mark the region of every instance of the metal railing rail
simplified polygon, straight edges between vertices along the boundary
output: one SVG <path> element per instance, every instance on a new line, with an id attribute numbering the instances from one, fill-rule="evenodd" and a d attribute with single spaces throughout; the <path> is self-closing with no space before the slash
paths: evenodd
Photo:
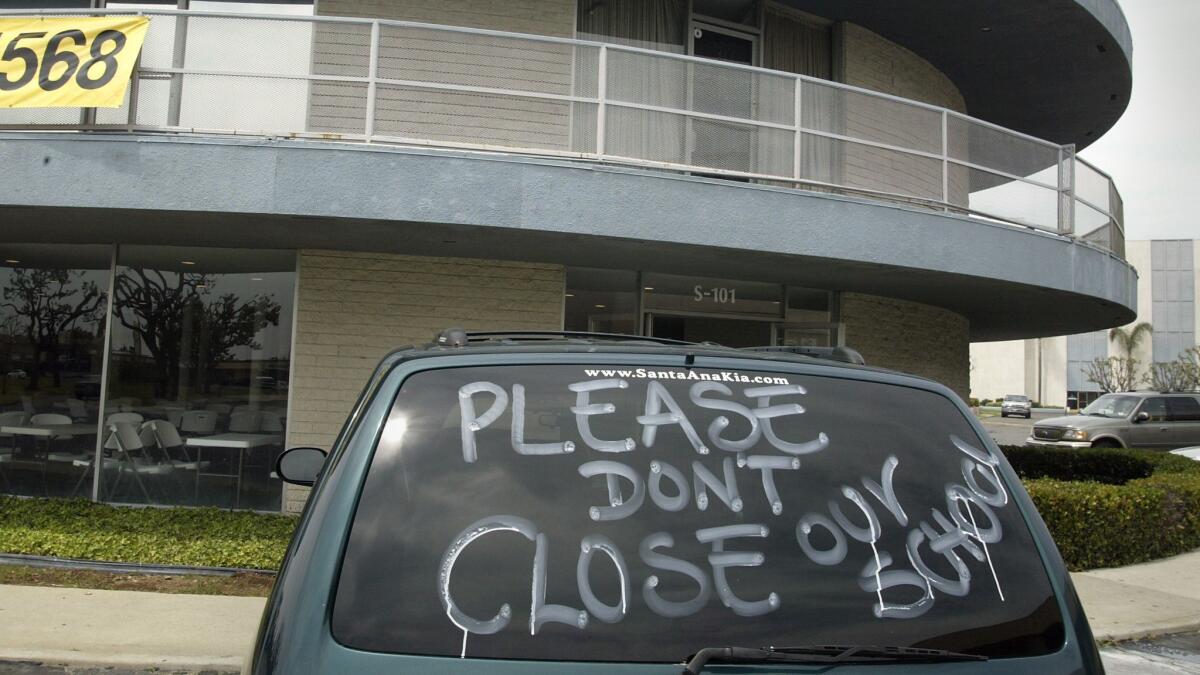
<path id="1" fill-rule="evenodd" d="M 254 135 L 345 140 L 552 156 L 773 183 L 855 195 L 966 214 L 1063 235 L 1123 255 L 1124 234 L 1120 196 L 1110 176 L 1079 157 L 1071 145 L 1062 146 L 936 105 L 808 76 L 654 50 L 586 40 L 380 19 L 157 9 L 0 10 L 0 16 L 139 15 L 169 18 L 173 47 L 169 63 L 157 62 L 144 51 L 135 69 L 125 107 L 114 116 L 84 108 L 71 121 L 18 119 L 0 108 L 0 129 L 111 131 Z M 486 48 L 502 52 L 501 67 L 538 44 L 571 50 L 567 60 L 525 58 L 530 63 L 571 68 L 571 82 L 554 92 L 503 80 L 481 84 L 394 75 L 419 72 L 417 59 L 383 55 L 384 31 L 427 31 L 452 48 L 485 48 L 475 67 L 496 67 L 487 61 Z M 513 120 L 481 118 L 494 126 L 453 136 L 416 130 L 406 119 L 387 119 L 380 114 L 436 115 L 385 111 L 384 90 L 424 92 L 426 107 L 447 106 L 438 96 L 468 96 L 566 106 L 569 143 L 536 143 L 537 128 L 511 133 L 526 140 L 497 141 L 488 135 Z M 218 50 L 195 29 L 198 20 L 308 26 L 308 71 L 288 72 L 239 62 L 233 67 L 194 67 L 183 62 L 195 50 Z M 189 83 L 206 79 L 302 84 L 306 123 L 276 128 L 249 113 L 230 124 L 182 122 L 197 111 L 238 111 L 239 100 L 184 95 Z M 361 74 L 316 72 L 317 32 L 320 28 L 368 30 L 365 62 L 353 65 Z M 308 120 L 316 103 L 335 96 L 313 92 L 316 85 L 363 89 L 360 118 L 354 128 L 324 129 Z M 1081 170 L 1109 196 L 1102 202 L 1077 190 Z M 164 116 L 147 88 L 155 82 L 171 83 Z M 696 100 L 706 95 L 719 104 L 734 103 L 735 112 L 699 109 Z M 621 86 L 648 79 L 654 80 L 641 97 L 621 94 Z M 655 74 L 664 63 L 686 67 L 684 78 Z M 678 86 L 685 104 L 655 100 Z M 634 64 L 614 68 L 614 54 Z M 776 112 L 774 119 L 758 114 L 767 107 Z M 486 44 L 490 38 L 509 46 Z"/>

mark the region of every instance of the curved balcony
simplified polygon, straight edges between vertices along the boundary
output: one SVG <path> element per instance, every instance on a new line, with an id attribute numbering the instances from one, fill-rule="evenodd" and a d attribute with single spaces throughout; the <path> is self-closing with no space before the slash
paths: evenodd
<path id="1" fill-rule="evenodd" d="M 0 129 L 156 132 L 174 134 L 249 135 L 443 147 L 545 156 L 645 167 L 857 196 L 956 213 L 1056 233 L 1124 255 L 1121 199 L 1109 175 L 1076 157 L 1073 149 L 1016 132 L 950 110 L 832 82 L 771 70 L 604 43 L 406 22 L 349 18 L 111 9 L 78 11 L 82 14 L 141 14 L 151 17 L 151 28 L 123 106 L 116 109 L 0 109 Z M 52 10 L 38 14 L 63 15 L 70 11 Z"/>

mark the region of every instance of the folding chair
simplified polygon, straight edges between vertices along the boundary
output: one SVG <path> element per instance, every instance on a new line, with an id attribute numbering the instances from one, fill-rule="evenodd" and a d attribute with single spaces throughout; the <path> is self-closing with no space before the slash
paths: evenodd
<path id="1" fill-rule="evenodd" d="M 131 422 L 115 422 L 109 425 L 109 435 L 104 444 L 104 450 L 114 453 L 115 456 L 103 456 L 101 470 L 117 468 L 117 478 L 109 489 L 109 495 L 115 495 L 125 474 L 130 473 L 148 503 L 152 502 L 149 491 L 141 476 L 161 476 L 169 474 L 175 470 L 172 464 L 150 462 L 137 429 Z M 85 467 L 85 471 L 76 485 L 75 492 L 90 472 L 95 469 L 95 457 L 84 460 L 78 460 L 74 465 Z M 137 457 L 132 453 L 138 453 Z"/>

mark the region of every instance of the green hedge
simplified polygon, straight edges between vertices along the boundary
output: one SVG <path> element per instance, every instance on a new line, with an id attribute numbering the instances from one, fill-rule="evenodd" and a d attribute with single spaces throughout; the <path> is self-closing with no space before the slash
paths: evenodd
<path id="1" fill-rule="evenodd" d="M 79 500 L 27 499 L 0 496 L 0 552 L 83 559 L 177 565 L 234 567 L 275 570 L 280 565 L 296 522 L 295 518 L 279 515 L 224 511 L 213 508 L 142 508 L 116 507 Z"/>
<path id="2" fill-rule="evenodd" d="M 1200 547 L 1200 462 L 1162 452 L 1124 449 L 1037 449 L 1004 446 L 1003 451 L 1018 474 L 1047 525 L 1068 567 L 1073 570 L 1120 566 L 1157 559 Z"/>
<path id="3" fill-rule="evenodd" d="M 1002 449 L 1007 458 L 1022 479 L 1050 478 L 1065 481 L 1096 482 L 1122 486 L 1132 480 L 1150 477 L 1158 464 L 1142 451 L 1094 448 L 1074 450 L 1051 448 L 1008 446 Z"/>

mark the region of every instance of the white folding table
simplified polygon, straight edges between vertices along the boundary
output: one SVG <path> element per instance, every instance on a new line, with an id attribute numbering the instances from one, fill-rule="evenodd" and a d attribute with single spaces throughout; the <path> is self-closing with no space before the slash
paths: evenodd
<path id="1" fill-rule="evenodd" d="M 191 437 L 184 438 L 184 445 L 197 448 L 196 495 L 199 490 L 199 481 L 201 476 L 215 476 L 236 479 L 235 508 L 240 504 L 240 497 L 242 478 L 242 468 L 246 451 L 254 448 L 277 445 L 282 442 L 282 436 L 278 434 L 246 433 L 231 432 L 207 436 Z M 236 449 L 238 453 L 237 472 L 229 474 L 208 472 L 202 472 L 202 451 L 206 448 Z"/>
<path id="2" fill-rule="evenodd" d="M 82 424 L 78 423 L 71 424 L 51 425 L 10 425 L 0 426 L 0 433 L 7 434 L 49 438 L 57 436 L 78 436 L 95 435 L 97 431 L 97 423 Z"/>
<path id="3" fill-rule="evenodd" d="M 34 443 L 34 455 L 28 462 L 38 462 L 42 465 L 43 475 L 46 470 L 50 448 L 50 441 L 56 437 L 95 436 L 97 432 L 97 424 L 93 422 L 51 425 L 35 425 L 31 424 L 17 425 L 0 425 L 0 434 L 31 437 L 35 439 L 45 439 L 46 443 L 44 456 L 38 458 L 37 443 Z M 42 481 L 45 485 L 44 475 Z"/>

